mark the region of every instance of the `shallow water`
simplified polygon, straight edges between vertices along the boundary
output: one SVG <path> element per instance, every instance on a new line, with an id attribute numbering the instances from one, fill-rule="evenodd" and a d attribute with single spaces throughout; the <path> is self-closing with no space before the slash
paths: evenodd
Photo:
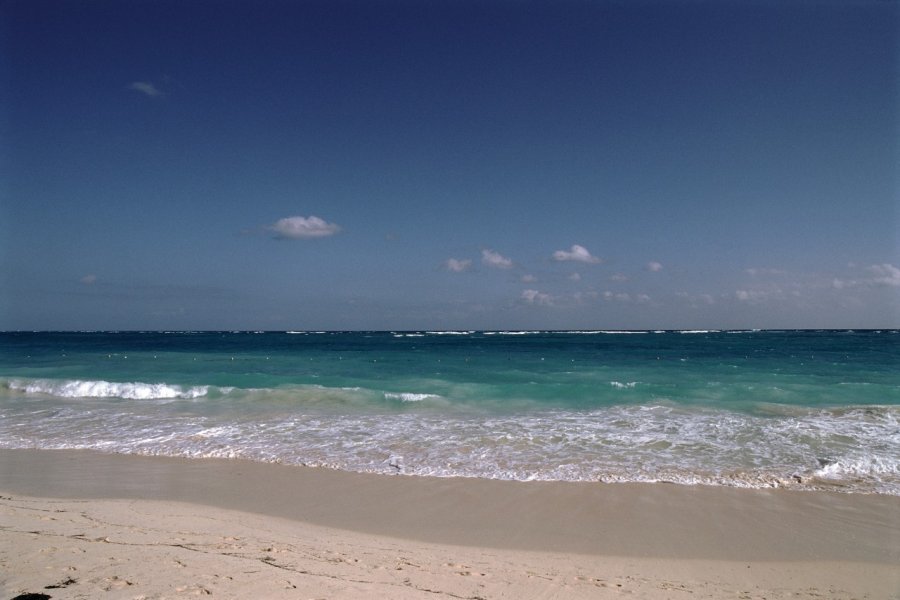
<path id="1" fill-rule="evenodd" d="M 749 487 L 778 486 L 900 494 L 900 338 L 895 330 L 876 331 L 522 332 L 163 332 L 0 333 L 0 448 L 87 448 L 101 451 L 198 457 L 214 456 L 332 467 L 351 471 L 532 480 L 665 481 Z"/>

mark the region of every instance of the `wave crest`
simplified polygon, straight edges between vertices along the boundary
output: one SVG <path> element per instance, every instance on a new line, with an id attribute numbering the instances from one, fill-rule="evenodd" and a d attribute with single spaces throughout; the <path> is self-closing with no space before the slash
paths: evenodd
<path id="1" fill-rule="evenodd" d="M 163 383 L 123 382 L 111 382 L 100 380 L 61 380 L 37 379 L 35 380 L 11 380 L 5 383 L 8 389 L 32 394 L 41 394 L 64 398 L 116 398 L 142 400 L 167 399 L 193 399 L 206 396 L 209 391 L 209 386 L 194 386 L 188 387 Z"/>
<path id="2" fill-rule="evenodd" d="M 417 393 L 403 392 L 399 393 L 385 392 L 384 397 L 391 400 L 399 400 L 403 402 L 417 402 L 434 398 L 439 398 L 439 396 L 435 394 L 423 393 Z"/>

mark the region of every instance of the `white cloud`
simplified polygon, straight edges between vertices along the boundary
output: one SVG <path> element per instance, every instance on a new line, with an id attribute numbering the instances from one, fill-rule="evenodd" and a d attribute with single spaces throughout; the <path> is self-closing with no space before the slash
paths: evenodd
<path id="1" fill-rule="evenodd" d="M 655 261 L 652 261 L 647 263 L 647 269 L 652 272 L 658 272 L 662 270 L 664 266 L 660 263 Z"/>
<path id="2" fill-rule="evenodd" d="M 521 277 L 521 282 L 526 283 L 532 283 L 537 282 L 537 277 L 531 274 L 526 274 Z"/>
<path id="3" fill-rule="evenodd" d="M 576 282 L 581 280 L 582 278 L 580 274 L 576 272 L 569 275 L 568 279 L 569 279 Z"/>
<path id="4" fill-rule="evenodd" d="M 874 276 L 870 282 L 879 285 L 885 285 L 893 287 L 900 287 L 900 268 L 894 266 L 888 263 L 873 265 L 869 266 L 866 270 Z"/>
<path id="5" fill-rule="evenodd" d="M 444 264 L 447 270 L 454 272 L 463 272 L 469 269 L 472 265 L 472 261 L 467 259 L 461 259 L 449 258 Z"/>
<path id="6" fill-rule="evenodd" d="M 784 292 L 776 288 L 769 290 L 753 290 L 741 289 L 735 291 L 735 296 L 739 301 L 753 304 L 767 301 L 771 299 L 782 299 L 784 296 Z"/>
<path id="7" fill-rule="evenodd" d="M 650 302 L 651 298 L 649 295 L 645 294 L 638 294 L 636 297 L 636 301 L 640 303 L 646 303 Z"/>
<path id="8" fill-rule="evenodd" d="M 557 261 L 571 261 L 582 262 L 590 264 L 596 264 L 601 262 L 600 258 L 591 255 L 589 251 L 582 246 L 576 244 L 572 246 L 569 251 L 559 250 L 554 252 L 552 258 Z"/>
<path id="9" fill-rule="evenodd" d="M 160 90 L 151 82 L 135 81 L 128 85 L 128 89 L 137 91 L 151 97 L 159 97 L 165 94 Z"/>
<path id="10" fill-rule="evenodd" d="M 900 269 L 889 263 L 884 263 L 867 266 L 865 270 L 870 276 L 856 279 L 843 279 L 836 277 L 831 280 L 831 287 L 838 290 L 861 287 L 881 286 L 900 287 Z"/>
<path id="11" fill-rule="evenodd" d="M 549 294 L 543 293 L 533 289 L 527 289 L 522 291 L 521 296 L 527 303 L 548 306 L 553 306 L 553 299 Z"/>
<path id="12" fill-rule="evenodd" d="M 615 300 L 621 302 L 627 302 L 631 300 L 631 296 L 627 293 L 614 293 L 607 290 L 602 293 L 602 297 L 606 300 Z"/>
<path id="13" fill-rule="evenodd" d="M 609 278 L 610 280 L 618 282 L 624 282 L 629 280 L 629 278 L 625 275 L 621 273 L 616 273 Z"/>
<path id="14" fill-rule="evenodd" d="M 269 228 L 276 233 L 276 237 L 286 239 L 306 239 L 326 237 L 334 234 L 340 231 L 340 227 L 332 223 L 328 223 L 319 217 L 313 216 L 308 217 L 296 216 L 280 219 Z"/>
<path id="15" fill-rule="evenodd" d="M 93 274 L 88 274 L 81 278 L 80 281 L 82 284 L 89 285 L 94 284 L 97 280 L 97 276 Z"/>
<path id="16" fill-rule="evenodd" d="M 492 250 L 484 249 L 482 252 L 482 262 L 489 267 L 507 269 L 513 267 L 513 261 Z"/>

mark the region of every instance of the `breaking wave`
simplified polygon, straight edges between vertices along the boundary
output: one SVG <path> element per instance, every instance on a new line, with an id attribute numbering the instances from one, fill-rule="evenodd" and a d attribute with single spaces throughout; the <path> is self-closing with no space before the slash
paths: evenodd
<path id="1" fill-rule="evenodd" d="M 97 381 L 56 381 L 35 379 L 2 381 L 7 392 L 0 406 L 0 448 L 79 448 L 110 452 L 189 457 L 228 457 L 374 473 L 544 481 L 666 482 L 760 488 L 781 487 L 900 495 L 900 407 L 869 406 L 825 409 L 763 405 L 754 414 L 670 404 L 612 406 L 590 410 L 526 410 L 514 413 L 486 411 L 472 405 L 454 406 L 442 395 L 420 392 L 392 392 L 350 387 L 294 386 L 283 388 L 243 389 Z M 204 402 L 191 404 L 190 409 L 170 402 L 127 402 L 132 400 L 204 398 Z M 609 386 L 625 391 L 640 383 L 612 381 Z M 70 398 L 95 398 L 88 406 L 65 401 Z"/>
<path id="2" fill-rule="evenodd" d="M 134 400 L 173 399 L 193 399 L 206 396 L 211 386 L 193 386 L 187 387 L 163 383 L 119 382 L 80 380 L 61 380 L 39 379 L 22 380 L 14 379 L 5 382 L 5 387 L 13 391 L 23 392 L 27 394 L 45 395 L 63 398 L 118 398 Z"/>

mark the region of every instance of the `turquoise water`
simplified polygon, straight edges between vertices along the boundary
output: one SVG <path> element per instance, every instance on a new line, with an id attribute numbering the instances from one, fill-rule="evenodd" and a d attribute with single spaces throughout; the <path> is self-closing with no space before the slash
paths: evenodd
<path id="1" fill-rule="evenodd" d="M 87 448 L 101 451 L 194 457 L 232 457 L 371 472 L 532 480 L 653 481 L 755 487 L 789 487 L 900 494 L 900 336 L 896 330 L 876 331 L 518 332 L 178 332 L 0 333 L 0 448 Z"/>

